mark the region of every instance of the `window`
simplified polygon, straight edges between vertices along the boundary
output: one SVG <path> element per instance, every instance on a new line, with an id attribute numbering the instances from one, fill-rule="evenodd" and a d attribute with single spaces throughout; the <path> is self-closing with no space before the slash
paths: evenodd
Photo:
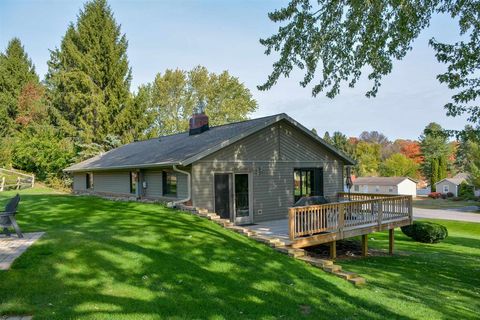
<path id="1" fill-rule="evenodd" d="M 394 187 L 393 186 L 389 186 L 388 191 L 390 192 L 388 193 L 393 193 L 394 191 Z"/>
<path id="2" fill-rule="evenodd" d="M 355 192 L 359 192 L 360 190 L 360 186 L 358 185 L 354 185 L 354 190 Z"/>
<path id="3" fill-rule="evenodd" d="M 89 190 L 93 189 L 94 187 L 93 173 L 87 173 L 86 176 L 86 189 Z"/>
<path id="4" fill-rule="evenodd" d="M 165 171 L 163 171 L 163 195 L 168 196 L 172 196 L 176 197 L 177 195 L 177 177 L 174 173 Z"/>
<path id="5" fill-rule="evenodd" d="M 131 172 L 130 173 L 130 192 L 131 194 L 135 194 L 137 193 L 138 183 L 138 172 L 133 171 Z"/>
<path id="6" fill-rule="evenodd" d="M 294 169 L 294 201 L 297 202 L 300 198 L 308 196 L 316 196 L 323 195 L 323 172 L 321 168 L 314 169 Z"/>
<path id="7" fill-rule="evenodd" d="M 448 185 L 444 185 L 443 187 L 443 191 L 444 193 L 448 193 L 449 191 L 449 186 Z"/>
<path id="8" fill-rule="evenodd" d="M 380 191 L 380 187 L 378 186 L 376 186 L 375 189 L 376 192 L 379 192 Z"/>
<path id="9" fill-rule="evenodd" d="M 368 185 L 365 185 L 364 188 L 364 192 L 367 193 L 368 193 Z"/>

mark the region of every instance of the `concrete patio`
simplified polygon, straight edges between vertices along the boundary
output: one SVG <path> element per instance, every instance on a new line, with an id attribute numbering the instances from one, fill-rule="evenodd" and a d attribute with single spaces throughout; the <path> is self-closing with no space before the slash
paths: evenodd
<path id="1" fill-rule="evenodd" d="M 24 238 L 20 238 L 16 235 L 7 236 L 3 234 L 0 237 L 0 270 L 8 270 L 15 259 L 22 255 L 28 248 L 44 234 L 44 232 L 35 232 L 33 233 L 23 233 Z"/>

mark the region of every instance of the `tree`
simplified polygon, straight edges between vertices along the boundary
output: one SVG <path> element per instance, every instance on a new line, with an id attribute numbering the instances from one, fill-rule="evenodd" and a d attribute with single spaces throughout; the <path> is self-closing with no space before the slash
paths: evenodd
<path id="1" fill-rule="evenodd" d="M 423 157 L 421 154 L 421 148 L 419 142 L 410 140 L 402 140 L 400 139 L 395 141 L 395 144 L 398 144 L 401 153 L 407 157 L 407 158 L 412 159 L 415 163 L 419 164 L 423 162 Z"/>
<path id="2" fill-rule="evenodd" d="M 196 106 L 201 102 L 206 102 L 206 113 L 210 118 L 210 126 L 218 125 L 247 119 L 248 114 L 256 110 L 257 104 L 250 92 L 237 78 L 232 76 L 226 71 L 219 74 L 211 73 L 204 67 L 199 66 L 190 71 L 178 70 L 166 70 L 164 74 L 158 73 L 151 87 L 151 93 L 152 115 L 154 119 L 152 127 L 152 135 L 164 135 L 186 131 L 188 127 L 188 122 Z"/>
<path id="3" fill-rule="evenodd" d="M 380 151 L 380 145 L 375 143 L 371 143 L 364 141 L 360 141 L 356 146 L 357 172 L 359 176 L 374 176 L 378 174 L 378 170 L 381 156 Z"/>
<path id="4" fill-rule="evenodd" d="M 367 132 L 369 131 L 364 131 L 359 135 L 359 140 L 364 141 L 371 143 L 376 143 L 382 146 L 386 146 L 389 142 L 388 138 L 383 134 L 377 131 L 373 131 Z"/>
<path id="5" fill-rule="evenodd" d="M 380 174 L 383 176 L 407 176 L 415 179 L 418 175 L 418 169 L 419 167 L 417 163 L 413 160 L 400 153 L 397 153 L 392 155 L 383 162 L 380 166 Z"/>
<path id="6" fill-rule="evenodd" d="M 76 128 L 77 136 L 83 143 L 102 142 L 106 136 L 111 134 L 121 136 L 127 128 L 123 126 L 126 122 L 119 117 L 130 101 L 131 97 L 130 89 L 131 73 L 127 57 L 127 48 L 128 44 L 125 35 L 121 34 L 120 27 L 116 22 L 106 0 L 93 0 L 86 3 L 80 12 L 76 23 L 69 26 L 59 48 L 51 51 L 51 57 L 48 63 L 49 69 L 46 79 L 51 99 L 55 108 Z"/>
<path id="7" fill-rule="evenodd" d="M 466 147 L 468 148 L 467 155 L 468 163 L 465 170 L 469 173 L 469 183 L 470 183 L 477 188 L 480 188 L 480 143 L 472 140 L 467 142 L 468 146 Z"/>
<path id="8" fill-rule="evenodd" d="M 269 14 L 270 21 L 281 24 L 277 33 L 259 42 L 266 47 L 265 54 L 278 53 L 278 59 L 273 65 L 273 69 L 266 82 L 257 88 L 268 91 L 282 76 L 287 78 L 295 68 L 306 70 L 300 86 L 307 87 L 317 76 L 321 77 L 311 90 L 314 96 L 325 90 L 327 97 L 334 98 L 340 91 L 340 85 L 346 83 L 351 87 L 355 86 L 364 72 L 368 70 L 368 79 L 373 81 L 373 87 L 365 93 L 368 97 L 375 96 L 381 84 L 381 79 L 392 71 L 393 61 L 404 58 L 421 31 L 428 27 L 433 14 L 447 14 L 458 22 L 464 39 L 453 44 L 442 43 L 433 38 L 429 42 L 436 52 L 437 61 L 447 64 L 447 71 L 437 77 L 440 82 L 447 84 L 450 89 L 455 90 L 452 101 L 445 105 L 449 115 L 454 116 L 467 112 L 471 122 L 479 121 L 480 109 L 474 102 L 480 93 L 479 61 L 480 51 L 480 25 L 478 19 L 480 8 L 477 1 L 451 1 L 447 0 L 431 1 L 383 1 L 379 0 L 365 1 L 336 2 L 323 0 L 291 0 L 287 6 Z"/>
<path id="9" fill-rule="evenodd" d="M 469 144 L 471 142 L 475 144 L 480 144 L 480 126 L 474 127 L 467 125 L 463 130 L 459 132 L 459 136 L 457 137 L 458 141 L 458 145 L 455 152 L 455 166 L 458 171 L 462 172 L 467 171 L 467 168 L 470 161 L 469 158 L 470 147 Z"/>
<path id="10" fill-rule="evenodd" d="M 0 137 L 11 135 L 15 127 L 15 119 L 17 118 L 19 105 L 19 97 L 22 91 L 27 84 L 38 85 L 39 80 L 32 62 L 26 53 L 23 46 L 18 38 L 13 38 L 8 44 L 5 53 L 0 53 L 0 124 Z"/>
<path id="11" fill-rule="evenodd" d="M 420 146 L 424 160 L 423 164 L 421 166 L 424 176 L 430 180 L 432 191 L 435 189 L 435 183 L 447 176 L 447 160 L 450 150 L 448 143 L 448 135 L 440 125 L 436 123 L 429 123 L 424 130 L 423 134 L 420 137 Z"/>
<path id="12" fill-rule="evenodd" d="M 330 144 L 333 144 L 333 141 L 331 137 L 329 132 L 327 131 L 324 133 L 323 140 L 326 142 Z"/>

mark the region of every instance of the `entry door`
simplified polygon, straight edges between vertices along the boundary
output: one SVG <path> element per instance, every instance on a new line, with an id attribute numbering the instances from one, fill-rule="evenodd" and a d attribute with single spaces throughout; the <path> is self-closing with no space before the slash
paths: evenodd
<path id="1" fill-rule="evenodd" d="M 215 201 L 215 212 L 223 218 L 226 219 L 231 219 L 230 201 L 231 197 L 230 178 L 230 174 L 215 174 L 214 177 Z"/>
<path id="2" fill-rule="evenodd" d="M 234 174 L 234 209 L 235 223 L 240 224 L 245 224 L 253 222 L 252 216 L 251 191 L 251 184 L 250 177 L 248 173 L 241 173 L 237 174 Z"/>

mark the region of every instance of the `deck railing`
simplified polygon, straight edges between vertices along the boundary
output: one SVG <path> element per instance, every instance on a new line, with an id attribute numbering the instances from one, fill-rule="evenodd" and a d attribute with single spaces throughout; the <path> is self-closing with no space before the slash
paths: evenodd
<path id="1" fill-rule="evenodd" d="M 353 229 L 385 224 L 391 222 L 399 220 L 412 220 L 412 196 L 384 196 L 365 194 L 355 194 L 356 196 L 373 197 L 367 200 L 358 200 L 330 203 L 328 204 L 289 208 L 289 229 L 290 239 L 293 240 L 306 236 L 310 236 L 325 232 L 339 232 L 345 230 Z"/>

